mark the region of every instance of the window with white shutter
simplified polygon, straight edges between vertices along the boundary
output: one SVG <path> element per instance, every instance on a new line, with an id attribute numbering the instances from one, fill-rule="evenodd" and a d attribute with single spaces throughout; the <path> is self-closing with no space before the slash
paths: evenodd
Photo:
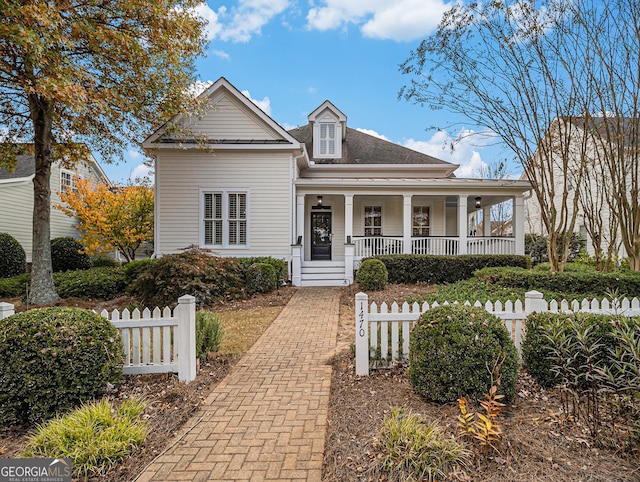
<path id="1" fill-rule="evenodd" d="M 202 191 L 202 233 L 201 237 L 203 245 L 221 248 L 228 247 L 246 247 L 248 243 L 248 193 L 244 192 L 220 190 L 222 191 Z"/>

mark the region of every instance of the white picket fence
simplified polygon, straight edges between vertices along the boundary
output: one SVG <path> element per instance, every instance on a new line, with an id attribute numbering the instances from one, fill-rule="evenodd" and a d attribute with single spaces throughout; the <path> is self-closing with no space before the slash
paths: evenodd
<path id="1" fill-rule="evenodd" d="M 368 304 L 368 295 L 359 292 L 355 298 L 355 354 L 357 375 L 368 375 L 372 365 L 389 365 L 389 363 L 409 356 L 409 342 L 411 330 L 422 313 L 432 308 L 440 305 L 436 302 L 410 305 L 405 302 L 401 307 L 395 302 L 390 306 L 385 302 L 379 306 L 375 303 Z M 524 304 L 521 300 L 502 302 L 501 301 L 481 303 L 477 301 L 473 304 L 467 301 L 464 305 L 471 305 L 484 308 L 502 320 L 507 328 L 519 352 L 526 329 L 525 323 L 528 315 L 534 312 L 547 312 L 560 313 L 585 312 L 601 314 L 615 314 L 627 316 L 640 316 L 640 301 L 636 298 L 630 299 L 601 300 L 545 301 L 542 293 L 535 291 L 526 292 Z"/>
<path id="2" fill-rule="evenodd" d="M 116 310 L 110 313 L 104 310 L 99 315 L 109 320 L 120 331 L 124 347 L 124 365 L 123 370 L 125 374 L 177 373 L 179 381 L 190 382 L 196 378 L 196 356 L 195 297 L 186 295 L 179 298 L 177 306 L 172 310 L 166 306 L 162 311 L 156 307 L 153 311 L 146 308 L 141 312 L 137 308 L 131 312 L 127 309 L 122 311 Z M 14 314 L 13 304 L 1 302 L 0 307 L 0 320 Z"/>

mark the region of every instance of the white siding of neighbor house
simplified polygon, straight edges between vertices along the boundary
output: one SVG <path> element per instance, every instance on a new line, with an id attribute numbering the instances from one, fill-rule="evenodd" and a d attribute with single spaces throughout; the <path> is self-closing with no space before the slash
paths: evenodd
<path id="1" fill-rule="evenodd" d="M 12 235 L 21 244 L 25 251 L 29 262 L 31 261 L 32 247 L 33 191 L 32 178 L 11 182 L 0 183 L 0 232 L 6 232 Z M 79 238 L 76 219 L 68 216 L 54 207 L 62 202 L 59 195 L 61 174 L 61 166 L 55 162 L 51 170 L 50 186 L 51 192 L 51 202 L 50 231 L 51 239 L 64 236 Z M 75 171 L 81 178 L 89 178 L 95 181 L 97 177 L 94 171 L 86 164 L 82 162 L 75 167 Z"/>
<path id="2" fill-rule="evenodd" d="M 220 140 L 225 139 L 253 139 L 266 140 L 281 139 L 279 135 L 225 89 L 221 89 L 221 91 L 215 98 L 211 109 L 206 113 L 202 119 L 198 119 L 197 126 L 189 127 L 199 134 L 205 134 L 208 138 Z"/>
<path id="3" fill-rule="evenodd" d="M 263 256 L 286 257 L 290 256 L 291 232 L 291 191 L 290 172 L 292 159 L 291 154 L 283 152 L 218 151 L 214 153 L 191 150 L 162 151 L 157 154 L 156 173 L 157 230 L 156 235 L 158 255 L 175 253 L 191 245 L 200 245 L 201 231 L 200 193 L 204 190 L 248 190 L 248 248 L 211 248 L 218 254 L 225 256 Z"/>

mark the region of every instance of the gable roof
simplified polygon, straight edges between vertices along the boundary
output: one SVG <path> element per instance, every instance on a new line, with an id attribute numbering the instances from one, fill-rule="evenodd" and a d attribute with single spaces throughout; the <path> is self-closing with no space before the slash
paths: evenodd
<path id="1" fill-rule="evenodd" d="M 347 126 L 345 139 L 342 148 L 342 159 L 310 158 L 316 164 L 370 164 L 387 165 L 400 164 L 431 165 L 444 167 L 451 166 L 454 170 L 458 166 L 436 158 L 348 127 Z M 290 130 L 291 135 L 306 145 L 307 152 L 313 153 L 312 125 L 308 125 Z"/>
<path id="2" fill-rule="evenodd" d="M 6 168 L 0 167 L 0 182 L 4 181 L 8 182 L 13 181 L 21 181 L 31 180 L 35 174 L 35 159 L 34 155 L 28 154 L 16 155 L 16 165 L 13 172 L 9 172 Z M 109 180 L 99 163 L 89 154 L 89 158 L 84 160 L 90 164 L 94 170 L 96 175 L 109 183 Z"/>
<path id="3" fill-rule="evenodd" d="M 199 100 L 206 103 L 205 113 L 199 119 L 190 119 L 184 114 L 180 114 L 164 124 L 146 139 L 142 144 L 144 148 L 170 147 L 207 144 L 219 148 L 224 146 L 235 147 L 267 146 L 301 148 L 300 143 L 281 126 L 226 79 L 222 76 L 206 90 L 198 96 Z M 240 129 L 233 130 L 235 125 L 219 120 L 223 106 L 226 114 L 232 114 L 251 127 L 248 131 Z M 168 134 L 169 126 L 183 125 L 186 132 L 175 135 Z M 209 132 L 213 129 L 219 132 Z"/>

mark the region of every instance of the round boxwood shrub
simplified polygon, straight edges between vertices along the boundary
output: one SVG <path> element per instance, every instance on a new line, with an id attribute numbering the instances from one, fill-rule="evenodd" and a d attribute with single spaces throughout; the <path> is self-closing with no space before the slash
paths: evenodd
<path id="1" fill-rule="evenodd" d="M 139 275 L 144 271 L 151 265 L 155 263 L 158 260 L 154 258 L 145 258 L 137 260 L 133 260 L 127 263 L 123 266 L 126 280 L 127 284 L 129 284 L 136 280 Z"/>
<path id="2" fill-rule="evenodd" d="M 247 268 L 246 277 L 246 289 L 248 294 L 265 293 L 273 291 L 277 286 L 277 276 L 276 269 L 270 264 L 258 262 L 253 264 Z"/>
<path id="3" fill-rule="evenodd" d="M 85 248 L 80 242 L 71 237 L 60 237 L 51 240 L 51 255 L 53 272 L 60 272 L 72 270 L 85 270 L 91 268 L 91 259 L 86 253 L 80 252 Z"/>
<path id="4" fill-rule="evenodd" d="M 360 285 L 361 288 L 365 290 L 379 290 L 384 289 L 388 280 L 388 272 L 386 267 L 383 262 L 377 259 L 364 259 L 356 272 L 356 280 Z"/>
<path id="5" fill-rule="evenodd" d="M 98 254 L 91 257 L 91 266 L 95 268 L 98 267 L 118 267 L 122 264 L 115 259 L 111 257 L 104 254 Z"/>
<path id="6" fill-rule="evenodd" d="M 20 244 L 14 237 L 7 233 L 0 233 L 0 278 L 7 278 L 20 275 L 26 272 L 26 254 L 23 248 Z"/>
<path id="7" fill-rule="evenodd" d="M 518 354 L 507 330 L 500 319 L 481 308 L 459 305 L 445 305 L 433 308 L 424 313 L 412 331 L 410 339 L 409 376 L 415 391 L 431 401 L 442 403 L 452 402 L 463 396 L 479 399 L 490 390 L 492 379 L 491 371 L 498 360 L 503 360 L 500 372 L 501 382 L 500 391 L 508 402 L 515 395 L 515 387 L 518 371 Z"/>
<path id="8" fill-rule="evenodd" d="M 115 384 L 122 377 L 123 357 L 123 346 L 117 329 L 107 320 L 89 310 L 56 307 L 37 309 L 16 314 L 0 321 L 0 407 L 0 424 L 5 425 L 19 424 L 28 425 L 44 421 L 79 405 L 84 401 L 102 395 L 109 383 Z"/>

